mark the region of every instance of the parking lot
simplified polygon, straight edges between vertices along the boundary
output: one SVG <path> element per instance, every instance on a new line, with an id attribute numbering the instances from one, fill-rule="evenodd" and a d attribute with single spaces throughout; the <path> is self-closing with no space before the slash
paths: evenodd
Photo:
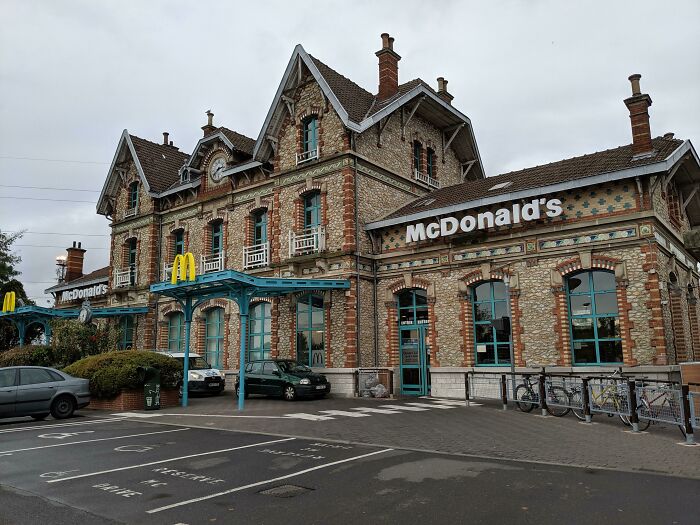
<path id="1" fill-rule="evenodd" d="M 114 415 L 87 412 L 71 421 L 0 421 L 0 523 L 157 523 L 162 524 L 241 523 L 374 523 L 421 519 L 432 524 L 459 521 L 490 522 L 497 511 L 499 521 L 588 523 L 592 517 L 615 516 L 615 523 L 662 522 L 692 523 L 697 517 L 692 501 L 700 490 L 699 479 L 630 472 L 439 453 L 332 439 L 285 436 L 280 423 L 304 425 L 310 430 L 342 424 L 355 428 L 393 422 L 388 426 L 407 430 L 432 422 L 432 432 L 439 436 L 441 423 L 470 417 L 468 407 L 427 401 L 373 403 L 347 399 L 342 409 L 308 403 L 253 406 L 248 419 L 189 416 L 184 424 L 163 412 Z M 262 422 L 269 433 L 205 427 L 224 421 Z M 298 414 L 321 413 L 307 409 L 313 407 L 336 412 L 321 420 L 282 417 L 272 406 Z M 357 410 L 363 406 L 379 412 Z"/>

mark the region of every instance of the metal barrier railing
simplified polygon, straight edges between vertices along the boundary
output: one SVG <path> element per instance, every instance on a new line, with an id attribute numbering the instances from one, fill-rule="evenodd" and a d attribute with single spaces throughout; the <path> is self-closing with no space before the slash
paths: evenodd
<path id="1" fill-rule="evenodd" d="M 677 425 L 684 425 L 683 402 L 681 386 L 668 383 L 650 383 L 642 381 L 637 381 L 636 388 L 637 414 L 640 419 L 644 419 Z"/>
<path id="2" fill-rule="evenodd" d="M 630 403 L 630 389 L 628 383 L 624 380 L 608 378 L 591 378 L 588 383 L 588 395 L 590 410 L 593 413 L 602 413 L 627 416 L 631 416 Z"/>
<path id="3" fill-rule="evenodd" d="M 545 387 L 547 406 L 555 406 L 582 410 L 584 405 L 583 386 L 583 379 L 575 376 L 546 376 Z"/>
<path id="4" fill-rule="evenodd" d="M 690 422 L 693 429 L 700 429 L 700 392 L 695 392 L 691 391 L 688 395 L 689 402 L 690 408 L 689 414 L 690 418 Z"/>
<path id="5" fill-rule="evenodd" d="M 468 382 L 469 394 L 469 399 L 502 399 L 501 384 L 502 383 L 501 374 L 470 373 Z"/>

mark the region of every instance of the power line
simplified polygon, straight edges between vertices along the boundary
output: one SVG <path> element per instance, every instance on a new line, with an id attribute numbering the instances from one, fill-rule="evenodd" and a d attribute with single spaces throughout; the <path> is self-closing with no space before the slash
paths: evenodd
<path id="1" fill-rule="evenodd" d="M 61 248 L 65 249 L 67 247 L 60 245 L 42 245 L 22 244 L 16 244 L 15 246 L 19 247 L 23 247 L 46 248 Z M 88 250 L 106 250 L 110 248 L 98 247 L 83 247 L 83 249 Z"/>
<path id="2" fill-rule="evenodd" d="M 25 157 L 4 155 L 0 155 L 0 159 L 24 160 L 29 161 L 54 162 L 68 163 L 85 164 L 106 165 L 110 164 L 106 162 L 88 161 L 77 160 L 59 159 L 41 158 Z"/>
<path id="3" fill-rule="evenodd" d="M 27 234 L 48 235 L 76 236 L 102 237 L 109 237 L 109 234 L 101 234 L 79 233 L 45 232 L 26 231 L 18 230 L 20 231 L 5 230 L 6 233 L 23 233 Z"/>
<path id="4" fill-rule="evenodd" d="M 65 199 L 38 198 L 24 197 L 10 197 L 0 196 L 0 199 L 26 200 L 44 201 L 61 202 L 86 203 L 96 204 L 96 201 L 75 200 Z"/>
<path id="5" fill-rule="evenodd" d="M 29 189 L 48 190 L 65 191 L 88 192 L 99 193 L 101 190 L 91 190 L 72 188 L 47 187 L 30 186 L 16 185 L 10 185 L 0 184 L 0 187 L 14 188 Z"/>

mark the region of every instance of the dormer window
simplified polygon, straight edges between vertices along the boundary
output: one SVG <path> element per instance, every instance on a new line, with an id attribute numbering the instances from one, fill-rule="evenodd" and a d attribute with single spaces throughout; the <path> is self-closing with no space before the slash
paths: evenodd
<path id="1" fill-rule="evenodd" d="M 420 142 L 414 140 L 413 147 L 413 165 L 415 174 L 419 174 L 422 173 L 422 146 Z"/>
<path id="2" fill-rule="evenodd" d="M 127 208 L 124 213 L 124 218 L 135 216 L 137 212 L 138 206 L 138 182 L 134 180 L 128 187 L 128 195 Z"/>
<path id="3" fill-rule="evenodd" d="M 174 233 L 174 244 L 175 256 L 184 254 L 184 230 L 179 230 Z"/>
<path id="4" fill-rule="evenodd" d="M 301 153 L 297 153 L 297 164 L 298 164 L 319 158 L 318 137 L 318 121 L 316 116 L 310 116 L 303 120 L 302 125 L 302 134 Z"/>

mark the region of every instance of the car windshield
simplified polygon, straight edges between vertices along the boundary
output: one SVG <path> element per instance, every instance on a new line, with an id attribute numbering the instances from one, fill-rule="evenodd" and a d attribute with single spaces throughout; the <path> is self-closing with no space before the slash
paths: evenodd
<path id="1" fill-rule="evenodd" d="M 278 361 L 277 364 L 280 369 L 284 372 L 311 372 L 311 370 L 308 366 L 298 363 L 294 361 Z"/>
<path id="2" fill-rule="evenodd" d="M 189 369 L 195 370 L 210 369 L 211 367 L 208 362 L 204 359 L 200 357 L 193 357 L 195 358 L 190 358 L 189 363 Z"/>

